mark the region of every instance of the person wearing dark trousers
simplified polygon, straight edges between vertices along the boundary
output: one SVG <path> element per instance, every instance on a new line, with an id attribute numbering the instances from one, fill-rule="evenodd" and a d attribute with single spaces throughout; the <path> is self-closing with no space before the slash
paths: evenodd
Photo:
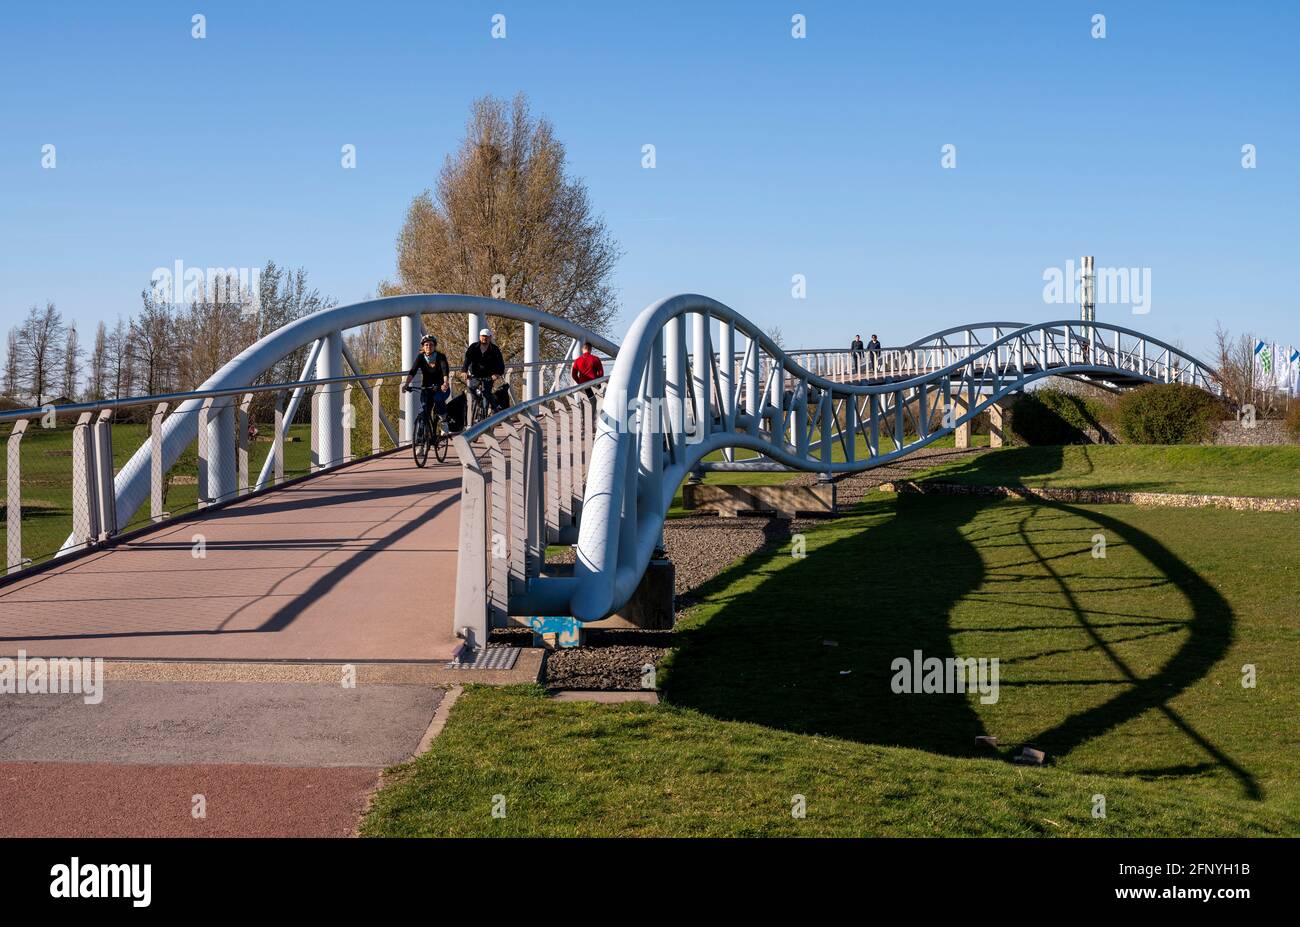
<path id="1" fill-rule="evenodd" d="M 879 370 L 882 347 L 876 334 L 872 334 L 871 338 L 866 347 L 866 352 L 869 372 Z"/>
<path id="2" fill-rule="evenodd" d="M 855 376 L 859 371 L 863 358 L 864 345 L 860 335 L 856 335 L 851 343 L 850 348 L 852 359 L 852 365 Z"/>
<path id="3" fill-rule="evenodd" d="M 505 376 L 505 365 L 503 356 L 499 348 L 492 340 L 492 333 L 487 327 L 480 330 L 478 341 L 470 345 L 465 353 L 461 372 L 466 375 L 468 384 L 472 386 L 475 381 L 480 381 L 487 393 L 488 401 L 493 412 L 501 411 L 502 406 L 496 395 L 497 382 Z"/>
<path id="4" fill-rule="evenodd" d="M 450 391 L 450 372 L 448 360 L 444 354 L 437 351 L 437 338 L 430 334 L 423 337 L 421 341 L 421 351 L 409 371 L 402 389 L 409 389 L 413 378 L 419 373 L 421 377 L 421 415 L 426 415 L 431 406 L 440 417 L 446 413 L 446 401 Z"/>

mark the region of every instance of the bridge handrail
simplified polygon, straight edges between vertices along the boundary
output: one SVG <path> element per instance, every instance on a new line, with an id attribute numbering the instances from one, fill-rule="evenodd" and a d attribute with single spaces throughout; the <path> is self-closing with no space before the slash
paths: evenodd
<path id="1" fill-rule="evenodd" d="M 699 294 L 680 294 L 650 305 L 633 321 L 610 376 L 587 481 L 574 577 L 538 583 L 538 602 L 567 596 L 570 613 L 582 620 L 598 620 L 623 604 L 636 588 L 661 531 L 664 514 L 678 482 L 707 453 L 728 447 L 750 448 L 791 467 L 830 473 L 865 469 L 906 454 L 969 421 L 992 402 L 1036 379 L 1059 374 L 1157 382 L 1177 375 L 1212 389 L 1213 371 L 1198 360 L 1157 338 L 1111 323 L 1062 320 L 1023 326 L 984 345 L 942 349 L 956 360 L 911 376 L 884 383 L 837 382 L 800 366 L 762 330 L 728 306 Z M 750 342 L 741 372 L 685 367 L 686 316 L 691 316 L 695 357 L 712 357 L 712 321 L 719 322 L 720 355 L 731 356 L 737 330 Z M 664 399 L 670 423 L 650 416 L 633 424 L 623 419 L 623 410 L 646 407 L 645 399 Z M 893 416 L 895 450 L 880 448 L 879 426 Z M 915 401 L 919 419 L 916 440 L 906 440 L 905 414 Z M 949 414 L 938 430 L 929 426 L 935 403 L 941 400 Z M 859 437 L 867 438 L 867 457 L 857 460 L 853 447 Z M 694 409 L 694 443 L 687 440 L 688 406 Z M 845 455 L 838 462 L 832 455 L 837 433 Z M 1110 346 L 1098 340 L 1099 332 L 1112 335 Z M 760 381 L 763 359 L 769 364 L 765 383 Z M 1126 346 L 1121 339 L 1126 335 L 1138 340 Z"/>
<path id="2" fill-rule="evenodd" d="M 472 649 L 485 645 L 491 627 L 503 625 L 511 612 L 511 602 L 527 591 L 530 580 L 540 574 L 549 543 L 575 540 L 581 502 L 596 425 L 596 406 L 607 384 L 608 376 L 559 389 L 496 413 L 453 437 L 452 443 L 461 465 L 460 517 L 455 608 L 457 633 Z"/>

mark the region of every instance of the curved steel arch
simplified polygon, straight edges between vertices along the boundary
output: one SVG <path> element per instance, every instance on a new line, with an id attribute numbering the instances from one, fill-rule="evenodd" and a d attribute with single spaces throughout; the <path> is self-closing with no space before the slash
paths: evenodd
<path id="1" fill-rule="evenodd" d="M 380 298 L 318 311 L 287 324 L 258 340 L 225 364 L 195 391 L 216 390 L 247 386 L 283 358 L 301 348 L 332 339 L 341 350 L 341 332 L 376 321 L 427 314 L 461 313 L 476 317 L 497 316 L 519 320 L 559 332 L 578 341 L 587 340 L 606 354 L 617 355 L 618 345 L 603 336 L 570 321 L 533 308 L 485 297 L 450 294 L 418 294 Z M 114 481 L 118 522 L 126 523 L 149 496 L 151 453 L 146 443 L 126 462 Z M 162 465 L 165 472 L 197 436 L 197 415 L 201 399 L 183 401 L 164 421 L 162 439 Z M 341 359 L 335 359 L 341 375 Z"/>
<path id="2" fill-rule="evenodd" d="M 541 577 L 529 583 L 529 605 L 551 609 L 562 603 L 581 621 L 599 620 L 621 607 L 632 595 L 660 538 L 664 518 L 678 482 L 709 453 L 729 447 L 749 449 L 795 469 L 831 473 L 864 470 L 904 456 L 965 424 L 990 404 L 1036 380 L 1055 375 L 1081 376 L 1128 385 L 1176 380 L 1214 391 L 1216 375 L 1211 368 L 1168 344 L 1130 329 L 1098 322 L 1058 321 L 1022 326 L 935 369 L 886 383 L 856 384 L 834 381 L 801 367 L 753 323 L 722 303 L 697 294 L 682 294 L 652 304 L 634 320 L 611 372 L 591 452 L 573 577 Z M 720 323 L 721 357 L 730 357 L 737 331 L 750 343 L 738 370 L 717 367 L 710 328 L 713 319 Z M 692 319 L 694 358 L 710 358 L 709 364 L 686 367 L 685 317 Z M 913 401 L 923 410 L 913 441 L 905 434 L 903 413 Z M 928 431 L 931 400 L 941 400 L 947 414 L 943 427 Z M 895 448 L 882 453 L 879 430 L 889 415 L 893 417 Z M 856 459 L 858 437 L 866 438 L 867 458 Z M 844 458 L 835 460 L 836 445 Z"/>
<path id="3" fill-rule="evenodd" d="M 994 338 L 1001 337 L 1001 331 L 1012 331 L 1026 327 L 1027 323 L 1021 322 L 1003 322 L 989 321 L 955 326 L 926 336 L 908 344 L 907 348 L 918 348 L 936 346 L 957 347 L 962 345 L 952 345 L 948 343 L 947 336 L 959 333 L 972 333 L 991 329 L 997 333 Z"/>

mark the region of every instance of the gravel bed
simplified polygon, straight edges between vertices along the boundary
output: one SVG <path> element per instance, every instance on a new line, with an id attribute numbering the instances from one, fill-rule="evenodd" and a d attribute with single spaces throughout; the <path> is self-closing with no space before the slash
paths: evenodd
<path id="1" fill-rule="evenodd" d="M 599 690 L 638 690 L 642 688 L 642 669 L 647 664 L 657 665 L 667 651 L 666 647 L 616 645 L 557 649 L 547 653 L 544 667 L 546 684 L 549 688 Z"/>
<path id="2" fill-rule="evenodd" d="M 724 519 L 714 515 L 695 515 L 667 520 L 664 529 L 664 546 L 675 567 L 676 615 L 698 602 L 695 592 L 738 559 L 753 554 L 767 545 L 785 543 L 791 534 L 825 522 L 826 518 L 785 520 L 764 516 L 746 516 Z M 671 631 L 588 631 L 588 646 L 549 651 L 544 666 L 544 682 L 549 688 L 632 690 L 641 688 L 641 668 L 647 663 L 657 664 L 671 644 Z M 837 478 L 837 504 L 842 512 L 851 508 L 882 483 L 905 478 L 910 474 L 952 458 L 977 454 L 983 450 L 959 451 L 941 448 L 917 451 L 894 464 Z M 572 563 L 575 553 L 569 548 L 547 557 L 550 563 Z M 801 473 L 792 478 L 795 484 L 806 485 L 817 481 L 817 474 Z M 524 644 L 523 634 L 513 638 Z"/>

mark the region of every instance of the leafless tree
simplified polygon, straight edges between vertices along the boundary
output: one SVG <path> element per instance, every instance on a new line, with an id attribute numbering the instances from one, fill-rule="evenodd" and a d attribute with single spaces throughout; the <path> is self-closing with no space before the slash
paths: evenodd
<path id="1" fill-rule="evenodd" d="M 130 322 L 129 346 L 135 376 L 126 388 L 138 390 L 143 394 L 150 395 L 168 391 L 173 384 L 175 369 L 175 355 L 174 320 L 170 305 L 164 299 L 162 294 L 148 288 L 142 291 L 142 308 L 140 314 Z"/>
<path id="2" fill-rule="evenodd" d="M 505 299 L 558 315 L 597 331 L 605 331 L 617 308 L 610 277 L 620 253 L 601 218 L 594 214 L 583 182 L 566 174 L 564 147 L 545 118 L 534 118 L 522 93 L 510 101 L 487 96 L 474 102 L 460 150 L 447 157 L 434 190 L 426 190 L 412 201 L 397 241 L 397 281 L 381 285 L 383 295 L 424 292 L 464 293 Z M 441 348 L 455 363 L 465 348 L 465 328 L 450 318 L 426 319 L 426 329 L 438 335 Z M 508 361 L 522 355 L 522 323 L 496 318 L 490 323 Z M 558 344 L 544 345 L 544 353 L 564 349 Z"/>
<path id="3" fill-rule="evenodd" d="M 119 316 L 112 332 L 108 337 L 106 355 L 106 391 L 111 390 L 111 399 L 122 399 L 131 392 L 134 377 L 134 367 L 133 363 L 134 349 L 132 343 L 130 325 Z"/>
<path id="4" fill-rule="evenodd" d="M 92 402 L 106 398 L 108 359 L 106 355 L 108 342 L 106 326 L 102 320 L 97 326 L 90 364 L 90 374 L 86 398 Z"/>
<path id="5" fill-rule="evenodd" d="M 76 325 L 74 322 L 68 326 L 63 360 L 62 391 L 63 397 L 70 401 L 75 401 L 78 393 L 77 388 L 79 377 L 79 369 L 81 353 Z"/>
<path id="6" fill-rule="evenodd" d="M 28 394 L 36 405 L 42 405 L 48 397 L 48 393 L 57 387 L 62 358 L 60 354 L 64 332 L 62 317 L 53 302 L 48 302 L 43 310 L 34 305 L 19 331 L 18 342 L 18 352 L 21 365 L 26 374 Z"/>
<path id="7" fill-rule="evenodd" d="M 1253 405 L 1258 415 L 1268 415 L 1276 410 L 1278 397 L 1272 390 L 1264 388 L 1259 379 L 1256 368 L 1254 349 L 1257 340 L 1253 334 L 1245 333 L 1235 338 L 1220 325 L 1216 323 L 1216 364 L 1219 381 L 1229 399 L 1238 406 Z"/>
<path id="8" fill-rule="evenodd" d="M 3 383 L 3 392 L 5 396 L 16 400 L 20 393 L 20 385 L 24 377 L 19 351 L 19 329 L 11 328 L 8 333 L 7 337 L 5 369 Z"/>

